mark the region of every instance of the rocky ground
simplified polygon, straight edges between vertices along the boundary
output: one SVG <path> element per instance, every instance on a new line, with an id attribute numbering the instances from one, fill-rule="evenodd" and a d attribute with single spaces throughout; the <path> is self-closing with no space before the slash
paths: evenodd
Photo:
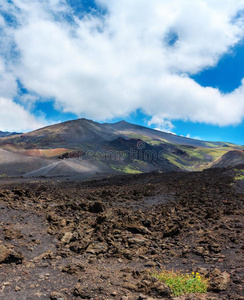
<path id="1" fill-rule="evenodd" d="M 244 258 L 243 231 L 244 195 L 240 186 L 236 190 L 233 184 L 233 171 L 229 169 L 212 169 L 197 173 L 177 173 L 161 174 L 153 173 L 141 175 L 122 176 L 89 181 L 53 180 L 33 181 L 4 180 L 0 184 L 0 299 L 26 300 L 45 299 L 59 300 L 66 299 L 119 299 L 124 300 L 163 299 L 244 299 Z M 150 273 L 161 268 L 189 271 L 196 271 L 209 277 L 210 286 L 207 295 L 190 295 L 179 298 L 174 298 L 167 287 L 152 277 Z"/>

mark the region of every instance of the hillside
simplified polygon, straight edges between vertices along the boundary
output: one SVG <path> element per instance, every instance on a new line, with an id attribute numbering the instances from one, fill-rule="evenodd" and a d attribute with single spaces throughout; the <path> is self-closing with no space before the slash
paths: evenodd
<path id="1" fill-rule="evenodd" d="M 5 151 L 1 153 L 3 162 L 6 157 L 13 155 L 13 160 L 17 154 L 23 156 L 24 167 L 19 168 L 18 164 L 11 164 L 9 171 L 7 163 L 2 163 L 0 176 L 7 175 L 42 176 L 60 176 L 84 174 L 105 173 L 132 173 L 134 174 L 153 171 L 166 172 L 183 170 L 184 171 L 202 170 L 216 164 L 221 158 L 224 155 L 230 151 L 239 151 L 244 150 L 244 147 L 228 143 L 216 142 L 209 142 L 197 140 L 155 130 L 141 126 L 132 124 L 122 121 L 112 124 L 106 123 L 102 124 L 89 120 L 83 119 L 79 119 L 45 127 L 28 133 L 7 136 L 0 139 L 0 148 Z M 35 161 L 38 157 L 38 164 L 34 164 L 30 161 Z M 64 163 L 59 162 L 63 159 L 69 160 Z M 32 157 L 29 161 L 25 158 Z M 87 166 L 91 171 L 87 172 Z"/>
<path id="2" fill-rule="evenodd" d="M 225 167 L 229 167 L 237 165 L 244 164 L 244 151 L 242 150 L 232 150 L 223 155 L 223 156 L 216 161 L 214 163 L 212 166 L 214 168 L 218 167 L 220 168 Z"/>
<path id="3" fill-rule="evenodd" d="M 231 144 L 216 142 L 207 142 L 188 138 L 152 129 L 122 121 L 112 124 L 106 123 L 102 124 L 86 119 L 79 119 L 77 120 L 69 121 L 58 124 L 45 127 L 28 133 L 16 135 L 2 139 L 1 143 L 12 143 L 22 145 L 26 148 L 30 148 L 40 146 L 45 148 L 48 147 L 64 147 L 72 148 L 76 146 L 80 148 L 84 148 L 88 147 L 89 143 L 94 143 L 98 144 L 103 141 L 111 141 L 119 137 L 122 137 L 126 139 L 133 138 L 140 139 L 151 144 L 162 144 L 166 143 L 189 146 L 210 148 L 219 147 L 228 147 L 233 145 Z"/>
<path id="4" fill-rule="evenodd" d="M 6 132 L 0 131 L 0 138 L 9 136 L 18 134 L 19 133 L 11 132 Z"/>

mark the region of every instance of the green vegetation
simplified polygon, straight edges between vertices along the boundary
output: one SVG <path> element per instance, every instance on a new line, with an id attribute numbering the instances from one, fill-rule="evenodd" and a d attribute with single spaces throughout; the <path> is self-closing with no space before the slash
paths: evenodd
<path id="1" fill-rule="evenodd" d="M 233 170 L 237 173 L 236 174 L 234 178 L 235 181 L 242 180 L 244 180 L 244 169 L 235 169 Z"/>
<path id="2" fill-rule="evenodd" d="M 134 162 L 132 163 L 135 163 L 139 165 L 141 167 L 146 167 L 147 165 L 147 163 L 143 161 L 136 159 L 132 161 Z"/>
<path id="3" fill-rule="evenodd" d="M 128 131 L 129 132 L 125 132 L 128 137 L 140 139 L 149 144 L 153 146 L 159 145 L 163 143 L 166 144 L 171 144 L 182 151 L 186 154 L 180 155 L 176 153 L 172 153 L 168 152 L 163 156 L 171 162 L 171 163 L 184 170 L 191 171 L 201 171 L 207 168 L 211 167 L 212 163 L 217 160 L 229 151 L 236 149 L 244 147 L 239 146 L 229 143 L 218 143 L 204 142 L 204 147 L 191 147 L 183 145 L 173 144 L 168 141 L 164 139 L 159 139 L 157 136 L 155 139 L 146 135 L 133 133 Z"/>
<path id="4" fill-rule="evenodd" d="M 127 165 L 124 169 L 125 174 L 126 173 L 135 174 L 141 174 L 142 172 L 132 167 L 128 166 Z"/>
<path id="5" fill-rule="evenodd" d="M 206 293 L 208 288 L 208 279 L 207 279 L 203 276 L 202 276 L 198 273 L 196 273 L 192 272 L 191 274 L 183 273 L 179 271 L 172 271 L 174 270 L 169 271 L 164 269 L 160 272 L 152 275 L 154 276 L 165 283 L 171 290 L 174 296 L 187 295 L 185 294 L 196 293 Z"/>
<path id="6" fill-rule="evenodd" d="M 218 148 L 209 148 L 199 147 L 195 149 L 192 149 L 184 146 L 180 148 L 185 151 L 191 156 L 196 158 L 203 159 L 209 156 L 209 160 L 212 156 L 212 159 L 210 160 L 215 160 L 219 158 L 223 155 L 229 151 L 229 149 L 220 147 Z"/>
<path id="7" fill-rule="evenodd" d="M 164 158 L 165 157 L 166 158 L 173 164 L 184 170 L 191 171 L 200 171 L 209 166 L 210 161 L 205 161 L 203 157 L 202 159 L 200 156 L 200 154 L 196 152 L 194 155 L 186 157 L 181 157 L 175 154 L 165 154 Z M 196 156 L 198 156 L 199 154 L 199 157 Z"/>
<path id="8" fill-rule="evenodd" d="M 237 180 L 244 180 L 244 175 L 237 175 L 237 177 L 236 175 L 234 179 Z"/>
<path id="9" fill-rule="evenodd" d="M 172 154 L 166 154 L 163 156 L 167 159 L 173 164 L 182 169 L 187 169 L 187 168 L 184 163 L 184 160 L 182 159 L 178 159 L 180 158 L 176 155 Z"/>
<path id="10" fill-rule="evenodd" d="M 209 142 L 205 142 L 206 147 L 215 148 L 219 147 L 220 146 L 213 143 Z"/>
<path id="11" fill-rule="evenodd" d="M 225 147 L 213 148 L 196 147 L 194 148 L 186 147 L 188 146 L 174 145 L 178 148 L 185 152 L 185 155 L 179 155 L 171 153 L 169 153 L 165 154 L 165 158 L 167 158 L 170 162 L 184 170 L 191 171 L 201 171 L 206 168 L 210 167 L 211 163 L 219 158 L 230 150 L 230 149 Z"/>
<path id="12" fill-rule="evenodd" d="M 7 176 L 7 174 L 0 174 L 0 178 L 8 177 Z"/>
<path id="13" fill-rule="evenodd" d="M 163 139 L 158 140 L 157 138 L 157 140 L 153 139 L 151 139 L 151 140 L 147 142 L 149 144 L 153 146 L 156 146 L 162 144 L 169 143 L 167 140 Z"/>
<path id="14" fill-rule="evenodd" d="M 126 136 L 130 137 L 128 138 L 140 139 L 145 142 L 151 145 L 158 145 L 164 143 L 170 143 L 166 140 L 161 138 L 159 139 L 158 137 L 155 139 L 149 137 L 145 135 L 132 133 L 133 132 L 126 132 Z"/>
<path id="15" fill-rule="evenodd" d="M 131 165 L 122 166 L 118 165 L 110 165 L 111 168 L 119 172 L 121 172 L 129 174 L 141 174 L 142 172 L 133 166 Z"/>

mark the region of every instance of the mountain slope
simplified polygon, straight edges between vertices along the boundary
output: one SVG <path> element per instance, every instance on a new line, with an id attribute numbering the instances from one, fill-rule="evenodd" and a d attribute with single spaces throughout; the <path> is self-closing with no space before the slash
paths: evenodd
<path id="1" fill-rule="evenodd" d="M 209 147 L 209 145 L 205 142 L 200 140 L 196 140 L 180 136 L 178 136 L 174 134 L 164 132 L 152 129 L 141 126 L 128 123 L 124 121 L 122 121 L 114 124 L 112 124 L 114 129 L 115 127 L 117 134 L 118 134 L 123 137 L 128 138 L 138 138 L 146 141 L 150 141 L 154 143 L 155 144 L 164 143 L 168 143 L 181 145 L 185 145 L 199 147 Z M 213 147 L 222 143 L 212 143 Z M 103 125 L 107 128 L 107 124 Z M 111 125 L 108 125 L 109 129 Z"/>
<path id="2" fill-rule="evenodd" d="M 40 167 L 35 169 L 27 165 L 26 169 L 24 168 L 22 175 L 28 174 L 33 176 L 52 175 L 67 175 L 87 172 L 85 165 L 99 173 L 136 173 L 147 172 L 156 170 L 161 172 L 202 170 L 209 167 L 214 164 L 226 153 L 233 150 L 237 151 L 244 150 L 243 147 L 228 143 L 214 142 L 208 142 L 186 138 L 121 121 L 113 124 L 106 123 L 102 124 L 89 120 L 83 119 L 79 119 L 45 127 L 28 133 L 4 137 L 0 138 L 0 147 L 10 153 L 20 154 L 24 157 L 33 156 L 45 159 Z M 65 159 L 69 162 L 60 163 L 60 159 Z M 49 164 L 47 158 L 49 158 Z"/>
<path id="3" fill-rule="evenodd" d="M 8 143 L 21 144 L 27 147 L 39 146 L 44 147 L 65 147 L 69 146 L 71 148 L 75 146 L 80 147 L 78 148 L 86 147 L 86 144 L 93 143 L 97 144 L 103 141 L 111 141 L 119 137 L 122 137 L 126 139 L 133 138 L 140 139 L 146 142 L 154 144 L 166 143 L 199 147 L 205 147 L 207 148 L 227 145 L 224 143 L 211 143 L 179 136 L 169 133 L 162 132 L 141 126 L 132 124 L 122 121 L 112 124 L 105 123 L 101 124 L 90 120 L 82 119 L 71 121 L 69 121 L 62 123 L 45 127 L 25 134 L 3 138 L 2 143 Z"/>
<path id="4" fill-rule="evenodd" d="M 47 148 L 66 147 L 72 148 L 77 146 L 80 147 L 89 143 L 94 143 L 100 142 L 106 139 L 112 139 L 116 137 L 112 135 L 108 131 L 104 132 L 102 129 L 100 124 L 90 121 L 83 119 L 73 121 L 69 121 L 62 123 L 45 127 L 28 133 L 10 137 L 3 138 L 0 142 L 2 143 L 9 143 L 17 145 L 20 145 L 25 148 L 36 148 L 34 147 Z"/>
<path id="5" fill-rule="evenodd" d="M 46 166 L 53 162 L 54 160 L 37 157 L 31 156 L 27 156 L 21 153 L 15 153 L 1 149 L 0 150 L 0 177 L 11 176 L 19 176 Z"/>
<path id="6" fill-rule="evenodd" d="M 0 131 L 0 138 L 14 135 L 18 134 L 19 133 L 11 132 L 6 132 Z"/>
<path id="7" fill-rule="evenodd" d="M 213 163 L 212 168 L 233 167 L 232 166 L 243 164 L 244 164 L 244 151 L 242 150 L 233 150 L 228 152 L 222 156 L 216 161 Z"/>

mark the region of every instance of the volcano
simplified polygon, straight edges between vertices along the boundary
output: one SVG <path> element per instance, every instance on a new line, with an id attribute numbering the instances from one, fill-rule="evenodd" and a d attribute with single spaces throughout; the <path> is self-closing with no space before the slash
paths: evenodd
<path id="1" fill-rule="evenodd" d="M 220 164 L 227 165 L 220 162 L 233 153 L 243 153 L 244 147 L 225 142 L 211 142 L 187 138 L 122 121 L 111 124 L 94 122 L 83 118 L 48 126 L 31 132 L 19 134 L 8 134 L 0 139 L 1 159 L 0 167 L 2 176 L 70 176 L 79 174 L 83 176 L 104 173 L 122 174 L 127 173 L 136 174 L 153 171 L 163 172 L 180 171 L 199 171 Z M 244 162 L 242 160 L 234 159 L 230 161 L 229 166 Z M 60 164 L 60 160 L 66 159 L 65 163 Z"/>

